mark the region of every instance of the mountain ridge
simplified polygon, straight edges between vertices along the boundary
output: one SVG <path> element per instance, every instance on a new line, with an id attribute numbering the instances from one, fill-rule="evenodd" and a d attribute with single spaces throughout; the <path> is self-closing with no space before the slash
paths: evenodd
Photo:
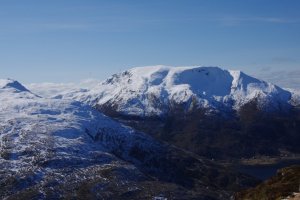
<path id="1" fill-rule="evenodd" d="M 195 108 L 204 108 L 213 111 L 222 112 L 223 109 L 228 112 L 237 110 L 244 105 L 256 99 L 261 109 L 266 111 L 283 110 L 288 109 L 293 104 L 289 103 L 296 93 L 281 88 L 276 85 L 254 78 L 240 71 L 226 70 L 216 67 L 179 67 L 157 66 L 132 68 L 121 73 L 113 75 L 93 88 L 82 92 L 78 91 L 55 96 L 58 98 L 72 98 L 99 108 L 103 107 L 111 109 L 122 115 L 145 117 L 162 116 L 167 114 L 173 106 L 183 105 L 186 112 Z M 297 102 L 299 98 L 294 98 L 293 100 Z"/>
<path id="2" fill-rule="evenodd" d="M 12 79 L 8 79 L 10 78 L 6 79 L 0 79 L 0 88 L 3 89 L 7 89 L 5 88 L 9 89 L 7 88 L 13 89 L 20 92 L 28 92 L 30 91 L 26 88 L 20 83 L 19 82 Z"/>
<path id="3" fill-rule="evenodd" d="M 160 141 L 168 143 L 210 159 L 240 159 L 244 157 L 249 158 L 255 156 L 280 156 L 282 152 L 299 153 L 299 146 L 294 142 L 298 140 L 300 110 L 297 106 L 297 96 L 295 91 L 287 90 L 270 83 L 254 78 L 240 71 L 223 70 L 217 67 L 177 67 L 156 66 L 152 67 L 143 67 L 130 69 L 112 76 L 88 91 L 66 93 L 55 97 L 65 99 L 75 99 L 91 106 L 122 123 L 148 134 Z"/>

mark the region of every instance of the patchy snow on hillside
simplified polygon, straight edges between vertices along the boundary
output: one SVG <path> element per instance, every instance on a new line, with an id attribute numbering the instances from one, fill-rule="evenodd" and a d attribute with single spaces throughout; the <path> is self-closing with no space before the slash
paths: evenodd
<path id="1" fill-rule="evenodd" d="M 43 184 L 47 183 L 51 180 L 60 183 L 68 183 L 71 177 L 73 185 L 76 181 L 84 181 L 85 179 L 98 177 L 94 173 L 90 173 L 89 171 L 105 169 L 109 166 L 116 167 L 130 168 L 137 171 L 134 166 L 129 164 L 118 158 L 110 152 L 117 150 L 123 152 L 118 156 L 127 156 L 131 147 L 135 145 L 145 146 L 146 150 L 155 148 L 158 143 L 153 142 L 149 137 L 140 133 L 136 134 L 133 130 L 112 120 L 89 106 L 79 102 L 72 100 L 50 99 L 42 98 L 32 93 L 16 81 L 10 80 L 0 80 L 0 184 L 4 181 L 8 180 L 12 177 L 18 178 L 18 183 L 22 184 L 24 188 L 29 187 L 33 182 L 38 187 L 44 188 Z M 46 187 L 50 189 L 53 187 Z"/>

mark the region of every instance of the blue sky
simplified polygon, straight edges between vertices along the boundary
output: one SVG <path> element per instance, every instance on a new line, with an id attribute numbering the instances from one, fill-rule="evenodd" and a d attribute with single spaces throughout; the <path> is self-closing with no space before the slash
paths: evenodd
<path id="1" fill-rule="evenodd" d="M 170 0 L 34 0 L 0 0 L 0 78 L 10 77 L 26 83 L 35 82 L 67 82 L 90 78 L 103 79 L 112 74 L 135 66 L 158 65 L 185 66 L 195 65 L 218 66 L 228 69 L 239 69 L 256 76 L 276 83 L 285 87 L 300 87 L 300 1 L 295 0 Z"/>

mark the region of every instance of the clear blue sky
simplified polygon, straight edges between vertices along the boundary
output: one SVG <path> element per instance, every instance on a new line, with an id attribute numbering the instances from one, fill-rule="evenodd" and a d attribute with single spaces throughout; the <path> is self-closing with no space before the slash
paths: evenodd
<path id="1" fill-rule="evenodd" d="M 158 64 L 179 66 L 190 65 L 220 66 L 224 68 L 238 69 L 275 82 L 280 80 L 282 85 L 296 87 L 300 80 L 300 0 L 169 0 L 25 0 L 0 0 L 0 78 L 10 77 L 26 83 L 33 82 L 66 82 L 89 78 L 103 79 L 113 73 L 132 67 Z M 287 79 L 293 77 L 291 81 L 282 83 L 282 75 Z"/>

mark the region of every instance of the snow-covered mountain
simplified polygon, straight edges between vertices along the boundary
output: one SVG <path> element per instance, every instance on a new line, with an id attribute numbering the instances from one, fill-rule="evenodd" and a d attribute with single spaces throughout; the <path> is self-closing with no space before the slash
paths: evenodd
<path id="1" fill-rule="evenodd" d="M 223 70 L 217 67 L 180 67 L 152 66 L 150 67 L 144 67 L 134 68 L 115 75 L 90 90 L 78 92 L 71 92 L 61 95 L 57 95 L 57 98 L 72 98 L 89 104 L 102 110 L 108 109 L 113 110 L 122 115 L 127 115 L 144 117 L 164 115 L 179 105 L 186 111 L 196 108 L 204 108 L 210 110 L 220 111 L 225 110 L 237 110 L 242 106 L 249 102 L 256 100 L 261 108 L 267 110 L 275 110 L 287 108 L 290 104 L 293 93 L 283 89 L 273 84 L 251 77 L 240 71 Z"/>
<path id="2" fill-rule="evenodd" d="M 290 103 L 295 106 L 300 106 L 300 90 L 293 89 L 289 88 L 285 89 L 288 91 L 292 94 L 292 99 L 291 97 Z"/>
<path id="3" fill-rule="evenodd" d="M 122 198 L 122 194 L 131 199 L 152 199 L 157 195 L 165 194 L 174 196 L 177 191 L 182 191 L 178 197 L 186 198 L 207 196 L 225 200 L 230 194 L 214 180 L 207 179 L 203 180 L 207 173 L 216 171 L 222 176 L 237 178 L 234 184 L 243 185 L 245 181 L 249 180 L 248 177 L 226 171 L 219 166 L 175 148 L 160 143 L 148 136 L 123 125 L 105 116 L 88 105 L 73 100 L 51 99 L 43 98 L 32 93 L 17 81 L 6 79 L 0 81 L 0 198 L 30 199 L 34 198 L 41 199 L 78 198 L 111 199 Z M 201 186 L 192 187 L 193 193 L 179 184 L 193 184 L 201 181 Z M 189 176 L 194 173 L 198 176 Z M 193 170 L 189 169 L 193 165 Z"/>

